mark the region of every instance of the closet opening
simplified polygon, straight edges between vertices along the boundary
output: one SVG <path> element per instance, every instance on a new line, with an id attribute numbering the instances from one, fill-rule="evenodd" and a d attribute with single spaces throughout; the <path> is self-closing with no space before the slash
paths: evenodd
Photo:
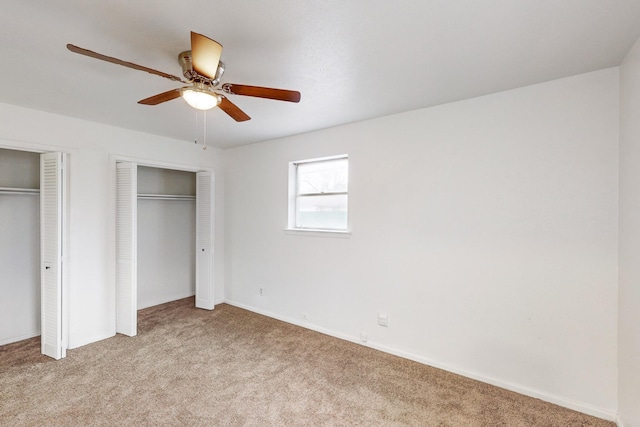
<path id="1" fill-rule="evenodd" d="M 0 269 L 1 273 L 0 282 L 0 345 L 6 345 L 40 337 L 40 353 L 58 360 L 66 355 L 67 339 L 63 326 L 63 284 L 66 278 L 64 256 L 66 252 L 65 235 L 67 169 L 66 155 L 60 152 L 42 153 L 0 148 Z"/>
<path id="2" fill-rule="evenodd" d="M 152 167 L 138 166 L 137 171 L 138 188 L 137 195 L 137 284 L 137 310 L 142 309 L 195 295 L 195 237 L 196 205 L 196 173 Z"/>
<path id="3" fill-rule="evenodd" d="M 40 336 L 41 327 L 40 252 L 40 157 L 38 153 L 5 149 L 0 149 L 0 269 L 0 346 Z"/>
<path id="4" fill-rule="evenodd" d="M 197 308 L 213 309 L 213 173 L 208 171 L 177 170 L 157 165 L 141 165 L 125 161 L 116 163 L 116 332 L 131 336 L 137 335 L 137 311 L 146 308 L 195 295 Z"/>

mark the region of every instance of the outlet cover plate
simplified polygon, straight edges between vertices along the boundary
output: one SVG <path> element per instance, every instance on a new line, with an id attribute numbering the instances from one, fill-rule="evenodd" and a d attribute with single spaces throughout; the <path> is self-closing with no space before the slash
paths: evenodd
<path id="1" fill-rule="evenodd" d="M 378 318 L 378 323 L 380 326 L 387 327 L 389 326 L 389 318 L 388 314 L 383 313 L 379 313 Z"/>

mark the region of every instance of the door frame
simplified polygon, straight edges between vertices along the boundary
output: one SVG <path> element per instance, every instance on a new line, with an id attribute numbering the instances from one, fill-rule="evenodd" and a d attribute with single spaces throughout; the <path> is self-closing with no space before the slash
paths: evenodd
<path id="1" fill-rule="evenodd" d="M 116 327 L 117 309 L 116 302 L 118 297 L 117 292 L 116 272 L 117 268 L 116 243 L 116 202 L 117 194 L 116 173 L 117 163 L 125 162 L 134 163 L 138 166 L 182 171 L 195 173 L 200 172 L 208 172 L 211 174 L 212 184 L 211 190 L 212 200 L 215 200 L 215 170 L 211 167 L 207 167 L 153 160 L 145 158 L 139 158 L 127 156 L 111 155 L 109 168 L 110 202 L 109 216 L 110 228 L 110 269 L 111 275 L 110 279 L 111 287 L 109 308 L 110 316 L 110 331 L 112 335 L 116 335 Z M 212 263 L 211 282 L 211 288 L 212 294 L 215 287 L 215 270 L 216 260 L 214 251 Z M 215 223 L 215 212 L 212 210 L 212 227 Z M 215 246 L 215 242 L 212 242 L 212 246 Z"/>
<path id="2" fill-rule="evenodd" d="M 70 213 L 71 212 L 70 181 L 71 170 L 69 166 L 72 156 L 76 153 L 76 149 L 70 149 L 66 147 L 55 146 L 19 141 L 11 141 L 0 139 L 0 148 L 19 151 L 36 153 L 40 155 L 45 153 L 54 152 L 58 152 L 63 153 L 66 163 L 64 167 L 65 175 L 63 178 L 63 187 L 62 208 L 63 212 L 62 221 L 62 235 L 61 233 L 63 255 L 61 260 L 62 268 L 61 292 L 62 294 L 60 316 L 59 320 L 61 324 L 61 350 L 62 358 L 66 357 L 66 352 L 69 348 L 69 321 L 70 305 L 69 284 L 70 276 L 69 259 Z M 41 319 L 43 315 L 42 305 L 40 311 Z M 40 265 L 42 266 L 42 256 L 40 255 Z M 39 177 L 40 184 L 42 184 L 42 176 Z M 40 234 L 42 231 L 41 224 L 40 226 Z"/>

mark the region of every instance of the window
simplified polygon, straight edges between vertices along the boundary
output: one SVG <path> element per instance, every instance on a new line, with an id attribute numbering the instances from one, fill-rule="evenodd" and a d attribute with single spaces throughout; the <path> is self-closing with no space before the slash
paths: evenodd
<path id="1" fill-rule="evenodd" d="M 339 231 L 347 231 L 348 181 L 348 158 L 345 154 L 335 157 L 294 162 L 290 163 L 289 188 L 289 229 Z"/>

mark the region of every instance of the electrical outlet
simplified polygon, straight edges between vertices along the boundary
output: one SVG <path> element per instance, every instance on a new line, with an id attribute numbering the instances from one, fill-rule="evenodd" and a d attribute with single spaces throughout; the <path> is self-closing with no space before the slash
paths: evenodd
<path id="1" fill-rule="evenodd" d="M 378 323 L 379 325 L 384 327 L 388 327 L 389 323 L 389 318 L 388 314 L 383 313 L 379 313 L 378 318 Z"/>
<path id="2" fill-rule="evenodd" d="M 264 291 L 263 288 L 259 288 L 259 295 L 262 296 L 264 295 Z"/>
<path id="3" fill-rule="evenodd" d="M 368 338 L 368 336 L 366 332 L 361 332 L 360 338 L 362 342 L 367 342 Z"/>

